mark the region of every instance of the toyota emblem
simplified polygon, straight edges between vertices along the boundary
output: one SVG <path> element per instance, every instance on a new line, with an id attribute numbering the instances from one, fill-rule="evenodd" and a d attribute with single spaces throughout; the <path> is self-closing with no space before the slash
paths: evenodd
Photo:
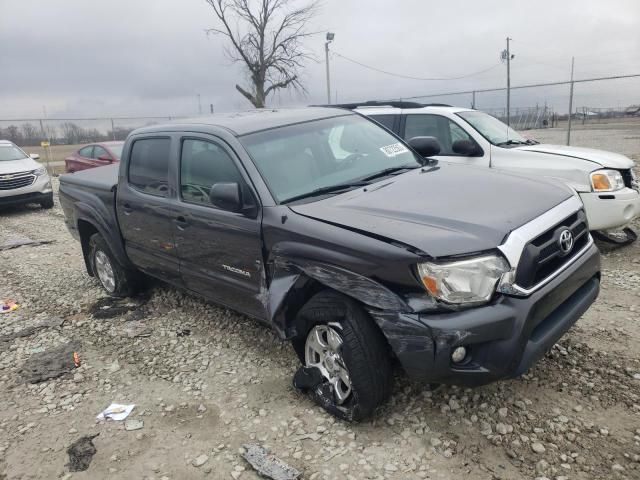
<path id="1" fill-rule="evenodd" d="M 560 249 L 564 255 L 568 254 L 571 250 L 573 246 L 574 242 L 573 233 L 568 229 L 564 229 L 560 234 L 558 242 Z"/>

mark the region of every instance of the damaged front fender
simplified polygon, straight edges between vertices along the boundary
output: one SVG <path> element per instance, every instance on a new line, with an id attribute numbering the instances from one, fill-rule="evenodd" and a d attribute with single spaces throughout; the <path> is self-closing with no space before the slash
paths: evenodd
<path id="1" fill-rule="evenodd" d="M 270 286 L 268 290 L 267 313 L 272 324 L 283 338 L 290 338 L 298 335 L 295 326 L 295 314 L 308 298 L 308 292 L 319 285 L 327 287 L 354 298 L 366 306 L 377 310 L 399 312 L 408 312 L 412 310 L 404 300 L 383 285 L 371 279 L 334 265 L 306 260 L 286 260 L 276 259 L 273 263 L 273 272 Z"/>

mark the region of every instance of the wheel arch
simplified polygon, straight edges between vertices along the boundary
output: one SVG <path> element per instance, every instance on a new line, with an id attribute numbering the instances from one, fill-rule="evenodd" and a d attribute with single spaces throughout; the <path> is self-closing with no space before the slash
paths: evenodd
<path id="1" fill-rule="evenodd" d="M 89 241 L 92 235 L 96 233 L 100 234 L 104 239 L 119 264 L 125 268 L 130 269 L 134 268 L 127 256 L 122 241 L 117 224 L 112 226 L 108 225 L 102 218 L 100 214 L 87 204 L 77 204 L 76 209 L 76 225 L 80 238 L 81 246 L 86 268 L 89 275 L 93 275 L 89 259 Z"/>
<path id="2" fill-rule="evenodd" d="M 411 311 L 410 307 L 399 297 L 381 284 L 369 278 L 335 265 L 307 260 L 298 259 L 296 260 L 278 261 L 274 262 L 274 269 L 268 293 L 267 311 L 270 322 L 282 338 L 289 339 L 299 337 L 302 333 L 298 331 L 297 315 L 301 308 L 317 293 L 324 290 L 331 290 L 351 298 L 360 303 L 368 311 L 372 309 L 378 310 Z"/>

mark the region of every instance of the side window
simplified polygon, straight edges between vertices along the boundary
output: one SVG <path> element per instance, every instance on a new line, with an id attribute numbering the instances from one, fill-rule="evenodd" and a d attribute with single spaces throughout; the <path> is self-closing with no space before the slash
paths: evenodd
<path id="1" fill-rule="evenodd" d="M 439 127 L 439 116 L 435 115 L 410 114 L 406 116 L 405 131 L 404 139 L 409 140 L 414 137 L 421 136 L 431 136 L 436 137 L 442 146 L 443 143 L 443 131 Z"/>
<path id="2" fill-rule="evenodd" d="M 180 189 L 183 200 L 188 202 L 212 206 L 209 199 L 209 195 L 212 185 L 217 183 L 232 182 L 244 184 L 241 175 L 229 154 L 220 146 L 212 142 L 194 139 L 185 139 L 182 144 L 181 161 Z"/>
<path id="3" fill-rule="evenodd" d="M 92 146 L 87 146 L 80 149 L 78 153 L 82 156 L 88 158 L 92 158 L 92 152 L 94 147 L 91 145 Z"/>
<path id="4" fill-rule="evenodd" d="M 469 140 L 475 143 L 468 133 L 467 133 L 454 122 L 446 117 L 439 115 L 410 114 L 406 116 L 405 133 L 404 137 L 407 140 L 417 136 L 433 136 L 439 141 L 441 148 L 440 155 L 457 155 L 452 148 L 452 144 L 457 140 Z"/>
<path id="5" fill-rule="evenodd" d="M 471 136 L 459 126 L 455 123 L 453 121 L 449 121 L 450 132 L 452 143 L 458 140 L 468 140 L 475 143 Z"/>
<path id="6" fill-rule="evenodd" d="M 395 121 L 399 115 L 370 115 L 369 117 L 381 124 L 388 129 L 395 132 L 394 127 Z"/>
<path id="7" fill-rule="evenodd" d="M 170 139 L 166 138 L 150 138 L 135 141 L 132 147 L 129 163 L 128 172 L 129 183 L 134 187 L 144 193 L 165 197 L 168 196 L 168 169 L 169 159 Z"/>
<path id="8" fill-rule="evenodd" d="M 98 159 L 101 156 L 105 156 L 110 157 L 110 156 L 104 148 L 100 146 L 96 145 L 94 148 L 92 158 Z"/>

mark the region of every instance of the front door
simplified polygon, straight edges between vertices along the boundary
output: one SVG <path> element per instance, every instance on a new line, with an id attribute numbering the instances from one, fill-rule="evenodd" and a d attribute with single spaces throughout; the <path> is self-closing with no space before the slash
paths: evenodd
<path id="1" fill-rule="evenodd" d="M 153 276 L 177 285 L 181 285 L 181 279 L 174 235 L 174 221 L 178 216 L 178 206 L 176 201 L 175 182 L 170 181 L 169 170 L 171 158 L 171 137 L 138 138 L 134 140 L 124 168 L 126 178 L 120 181 L 117 196 L 117 214 L 127 254 L 134 264 L 143 271 Z"/>
<path id="2" fill-rule="evenodd" d="M 471 156 L 462 155 L 453 151 L 453 143 L 458 140 L 467 140 L 473 143 L 481 150 L 476 141 L 454 121 L 442 115 L 432 114 L 407 114 L 404 118 L 404 131 L 403 138 L 407 141 L 416 136 L 432 136 L 436 138 L 440 144 L 441 148 L 440 154 L 432 158 L 448 162 L 487 167 L 490 167 L 490 153 L 488 151 Z"/>
<path id="3" fill-rule="evenodd" d="M 175 233 L 181 265 L 181 273 L 186 287 L 216 302 L 259 318 L 265 318 L 265 308 L 262 300 L 263 276 L 261 229 L 261 218 L 256 197 L 239 168 L 237 157 L 222 140 L 206 135 L 181 138 L 179 201 L 181 208 L 180 222 L 175 225 Z M 209 198 L 211 187 L 217 183 L 239 183 L 245 207 L 243 212 L 226 211 L 213 205 Z"/>

